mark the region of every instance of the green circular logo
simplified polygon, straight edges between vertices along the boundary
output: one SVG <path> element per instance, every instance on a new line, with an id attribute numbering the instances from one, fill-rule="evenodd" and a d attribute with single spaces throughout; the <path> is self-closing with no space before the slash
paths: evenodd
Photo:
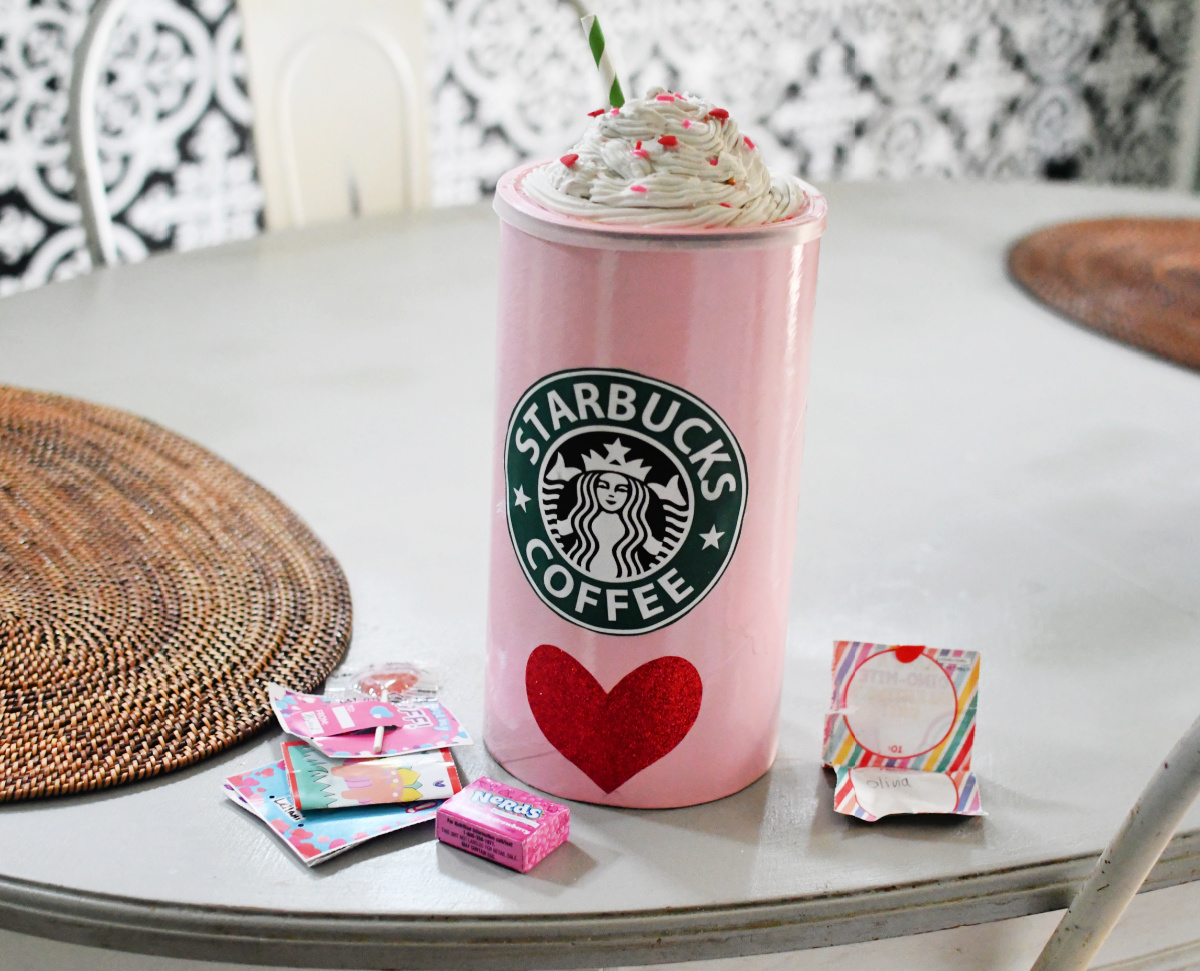
<path id="1" fill-rule="evenodd" d="M 745 510 L 747 480 L 743 453 L 725 422 L 701 400 L 678 387 L 627 371 L 581 368 L 548 375 L 526 390 L 512 413 L 506 435 L 505 464 L 507 519 L 515 553 L 531 586 L 546 605 L 577 626 L 612 635 L 639 635 L 673 623 L 697 605 L 720 579 L 736 547 Z"/>

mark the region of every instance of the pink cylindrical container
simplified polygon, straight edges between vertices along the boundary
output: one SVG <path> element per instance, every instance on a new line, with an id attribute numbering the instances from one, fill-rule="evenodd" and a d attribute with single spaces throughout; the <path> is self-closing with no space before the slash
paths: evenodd
<path id="1" fill-rule="evenodd" d="M 521 191 L 531 164 L 507 173 L 498 186 L 494 205 L 501 218 L 498 375 L 484 741 L 497 760 L 518 779 L 558 797 L 619 806 L 657 808 L 691 805 L 729 795 L 757 779 L 771 766 L 776 752 L 818 252 L 827 206 L 815 189 L 801 213 L 770 226 L 698 230 L 599 224 L 548 211 Z"/>

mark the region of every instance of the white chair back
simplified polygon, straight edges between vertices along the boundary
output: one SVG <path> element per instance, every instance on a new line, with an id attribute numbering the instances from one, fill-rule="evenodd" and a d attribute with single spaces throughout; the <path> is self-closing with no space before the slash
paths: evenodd
<path id="1" fill-rule="evenodd" d="M 422 0 L 237 0 L 243 23 L 259 174 L 264 190 L 267 227 L 275 229 L 422 207 L 429 204 L 428 87 L 425 75 L 426 28 Z"/>
<path id="2" fill-rule="evenodd" d="M 76 180 L 75 194 L 81 210 L 86 239 L 93 266 L 111 265 L 118 261 L 111 211 L 108 207 L 99 154 L 96 106 L 101 64 L 114 30 L 131 0 L 101 0 L 91 12 L 86 28 L 75 53 L 68 108 L 68 135 L 71 147 L 71 163 Z"/>

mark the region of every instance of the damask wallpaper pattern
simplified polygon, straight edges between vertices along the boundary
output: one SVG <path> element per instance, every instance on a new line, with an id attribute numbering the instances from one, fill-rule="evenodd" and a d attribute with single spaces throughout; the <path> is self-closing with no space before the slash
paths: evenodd
<path id="1" fill-rule="evenodd" d="M 941 176 L 1081 178 L 1158 185 L 1172 182 L 1193 9 L 1192 0 L 596 0 L 627 92 L 655 85 L 706 93 L 733 111 L 773 164 L 815 179 Z M 123 258 L 135 260 L 156 249 L 190 248 L 253 235 L 262 227 L 262 193 L 255 172 L 240 23 L 234 0 L 136 0 L 115 39 L 101 92 L 102 148 Z M 424 0 L 429 22 L 435 203 L 472 202 L 490 191 L 501 172 L 523 158 L 555 155 L 574 139 L 602 95 L 571 7 L 563 0 Z M 83 29 L 91 0 L 0 0 L 0 294 L 80 272 L 89 267 L 69 168 L 65 120 L 72 51 Z"/>
<path id="2" fill-rule="evenodd" d="M 256 177 L 250 133 L 251 118 L 238 14 L 232 0 L 137 0 L 118 26 L 98 96 L 99 140 L 111 208 L 116 214 L 119 255 L 132 262 L 155 250 L 191 248 L 256 234 L 262 226 L 262 192 Z M 0 293 L 74 275 L 90 268 L 69 163 L 66 117 L 72 54 L 85 26 L 89 0 L 0 0 Z"/>
<path id="3" fill-rule="evenodd" d="M 774 164 L 813 179 L 944 176 L 1080 178 L 1159 185 L 1170 183 L 1192 18 L 1192 0 L 609 0 L 604 4 L 606 33 L 626 90 L 639 93 L 651 84 L 704 93 L 728 106 Z M 601 102 L 600 84 L 579 51 L 578 26 L 566 2 L 548 15 L 546 0 L 430 0 L 437 74 L 434 88 L 438 202 L 467 201 L 493 188 L 497 175 L 518 159 L 554 155 L 580 131 L 585 112 Z"/>

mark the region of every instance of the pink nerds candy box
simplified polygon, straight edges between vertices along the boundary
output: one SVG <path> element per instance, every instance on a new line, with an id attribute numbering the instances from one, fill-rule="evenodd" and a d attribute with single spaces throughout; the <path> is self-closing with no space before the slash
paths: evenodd
<path id="1" fill-rule="evenodd" d="M 528 871 L 552 851 L 568 839 L 570 808 L 485 777 L 480 777 L 441 805 L 436 815 L 436 835 L 440 841 L 523 873 Z"/>

